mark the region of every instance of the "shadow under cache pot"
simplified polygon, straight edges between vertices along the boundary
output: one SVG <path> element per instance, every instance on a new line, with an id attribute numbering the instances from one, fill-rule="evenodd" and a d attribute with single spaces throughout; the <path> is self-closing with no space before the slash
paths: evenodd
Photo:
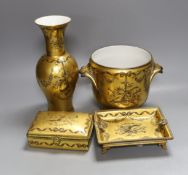
<path id="1" fill-rule="evenodd" d="M 168 150 L 164 150 L 160 147 L 156 145 L 146 145 L 142 147 L 135 146 L 127 147 L 120 147 L 112 148 L 105 153 L 103 155 L 102 150 L 102 149 L 98 143 L 97 142 L 96 135 L 95 135 L 93 140 L 94 142 L 94 152 L 96 160 L 97 161 L 107 161 L 123 159 L 129 159 L 146 158 L 150 158 L 170 156 L 170 151 Z"/>

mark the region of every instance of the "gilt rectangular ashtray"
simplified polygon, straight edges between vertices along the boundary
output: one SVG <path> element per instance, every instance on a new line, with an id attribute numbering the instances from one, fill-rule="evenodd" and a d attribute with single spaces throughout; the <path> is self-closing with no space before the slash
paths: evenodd
<path id="1" fill-rule="evenodd" d="M 167 123 L 167 121 L 164 116 L 161 112 L 159 108 L 138 108 L 140 109 L 120 110 L 112 110 L 100 111 L 96 112 L 94 116 L 94 120 L 97 137 L 98 142 L 102 147 L 103 152 L 105 152 L 112 147 L 128 146 L 137 145 L 155 144 L 160 145 L 163 149 L 167 149 L 166 144 L 167 140 L 172 140 L 173 136 Z"/>
<path id="2" fill-rule="evenodd" d="M 90 139 L 93 127 L 93 119 L 92 115 L 87 113 L 69 112 L 54 112 L 48 111 L 50 112 L 38 112 L 36 117 L 32 124 L 32 125 L 28 131 L 27 136 L 29 145 L 34 147 L 51 148 L 61 149 L 74 150 L 78 150 L 87 151 L 89 148 Z"/>

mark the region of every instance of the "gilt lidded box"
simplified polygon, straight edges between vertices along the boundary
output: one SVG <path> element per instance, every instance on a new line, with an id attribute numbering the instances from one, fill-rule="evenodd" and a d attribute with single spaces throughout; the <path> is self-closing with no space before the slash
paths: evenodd
<path id="1" fill-rule="evenodd" d="M 29 145 L 34 147 L 51 148 L 61 149 L 72 150 L 78 150 L 87 151 L 89 148 L 90 139 L 93 127 L 93 125 L 92 114 L 87 113 L 71 112 L 55 112 L 50 111 L 46 112 L 38 112 L 35 119 L 32 124 L 32 125 L 29 129 L 27 135 Z"/>

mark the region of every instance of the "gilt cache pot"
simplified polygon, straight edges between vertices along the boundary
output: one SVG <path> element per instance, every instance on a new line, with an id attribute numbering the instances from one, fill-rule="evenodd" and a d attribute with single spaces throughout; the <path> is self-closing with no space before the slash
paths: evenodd
<path id="1" fill-rule="evenodd" d="M 158 64 L 155 63 L 151 53 L 141 48 L 133 46 L 121 45 L 115 45 L 102 48 L 95 51 L 91 56 L 89 63 L 81 68 L 80 71 L 81 76 L 88 77 L 92 82 L 93 89 L 95 96 L 97 100 L 103 107 L 110 108 L 127 108 L 136 107 L 140 106 L 144 104 L 148 96 L 150 84 L 154 76 L 158 73 L 162 73 L 162 67 Z"/>

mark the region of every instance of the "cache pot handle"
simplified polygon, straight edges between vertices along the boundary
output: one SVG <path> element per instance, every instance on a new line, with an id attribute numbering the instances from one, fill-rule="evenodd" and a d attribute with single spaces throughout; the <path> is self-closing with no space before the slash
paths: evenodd
<path id="1" fill-rule="evenodd" d="M 93 73 L 92 69 L 89 63 L 85 66 L 82 66 L 80 70 L 79 71 L 80 75 L 81 73 L 81 77 L 88 77 L 92 82 L 95 88 L 98 89 L 97 86 Z"/>
<path id="2" fill-rule="evenodd" d="M 153 71 L 150 78 L 150 82 L 153 80 L 154 76 L 158 73 L 163 73 L 163 67 L 160 65 L 156 63 L 154 63 L 154 66 Z"/>

